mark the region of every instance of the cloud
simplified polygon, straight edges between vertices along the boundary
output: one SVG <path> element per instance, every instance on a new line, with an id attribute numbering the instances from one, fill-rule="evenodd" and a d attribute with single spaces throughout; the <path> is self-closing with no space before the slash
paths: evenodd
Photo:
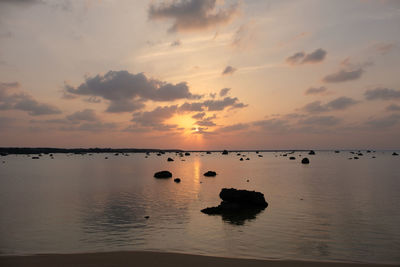
<path id="1" fill-rule="evenodd" d="M 209 127 L 216 126 L 216 125 L 213 121 L 216 117 L 215 113 L 213 116 L 204 118 L 200 120 L 196 121 L 195 125 L 196 124 L 200 126 Z"/>
<path id="2" fill-rule="evenodd" d="M 261 128 L 263 130 L 270 132 L 284 132 L 288 131 L 289 127 L 289 121 L 287 120 L 282 119 L 278 118 L 272 118 L 274 119 L 269 119 L 256 121 L 252 123 L 254 125 L 252 126 L 257 126 Z"/>
<path id="3" fill-rule="evenodd" d="M 172 42 L 170 46 L 172 47 L 179 46 L 181 45 L 181 41 L 180 40 L 176 40 Z"/>
<path id="4" fill-rule="evenodd" d="M 65 85 L 65 90 L 68 94 L 89 96 L 94 97 L 100 97 L 109 101 L 109 106 L 106 111 L 113 113 L 129 112 L 142 109 L 145 105 L 144 102 L 148 100 L 162 102 L 183 99 L 198 99 L 202 97 L 190 93 L 188 85 L 184 82 L 173 84 L 155 79 L 147 78 L 143 73 L 133 74 L 126 71 L 110 71 L 104 75 L 98 75 L 86 78 L 85 82 L 75 88 L 69 85 Z"/>
<path id="5" fill-rule="evenodd" d="M 235 124 L 222 127 L 218 129 L 218 131 L 223 132 L 233 132 L 247 129 L 251 126 L 249 124 L 245 123 L 237 123 L 239 124 Z"/>
<path id="6" fill-rule="evenodd" d="M 308 104 L 303 107 L 303 110 L 310 113 L 317 113 L 331 111 L 340 110 L 344 110 L 358 103 L 358 101 L 348 97 L 339 97 L 325 104 L 322 104 L 321 101 L 315 101 Z"/>
<path id="7" fill-rule="evenodd" d="M 251 21 L 241 25 L 236 31 L 233 37 L 231 45 L 236 48 L 244 48 L 248 46 L 248 44 L 250 44 L 254 43 L 253 40 L 257 34 L 257 32 L 255 29 L 255 21 Z"/>
<path id="8" fill-rule="evenodd" d="M 172 106 L 158 107 L 151 111 L 140 112 L 133 114 L 133 118 L 134 119 L 130 120 L 140 127 L 147 127 L 152 129 L 161 131 L 170 130 L 177 127 L 177 125 L 165 124 L 164 122 L 174 116 L 178 110 L 177 104 Z"/>
<path id="9" fill-rule="evenodd" d="M 91 109 L 86 109 L 82 111 L 78 111 L 70 115 L 66 116 L 66 120 L 67 119 L 71 121 L 88 121 L 90 122 L 99 120 L 95 113 L 95 111 Z"/>
<path id="10" fill-rule="evenodd" d="M 368 90 L 364 93 L 364 95 L 367 100 L 393 100 L 400 99 L 400 90 L 391 89 L 387 88 L 374 88 L 376 89 Z"/>
<path id="11" fill-rule="evenodd" d="M 222 97 L 227 95 L 231 89 L 229 88 L 224 88 L 220 90 L 219 95 L 220 96 Z"/>
<path id="12" fill-rule="evenodd" d="M 179 111 L 182 112 L 201 112 L 205 110 L 212 111 L 221 111 L 227 108 L 232 109 L 244 108 L 249 106 L 245 104 L 240 102 L 239 101 L 237 97 L 225 97 L 224 99 L 216 100 L 212 99 L 203 101 L 204 102 L 194 102 L 190 103 L 186 102 L 179 107 Z"/>
<path id="13" fill-rule="evenodd" d="M 325 58 L 327 54 L 327 52 L 323 49 L 319 48 L 312 52 L 307 54 L 303 52 L 298 52 L 287 58 L 286 61 L 288 64 L 293 65 L 310 64 L 322 62 Z"/>
<path id="14" fill-rule="evenodd" d="M 203 118 L 206 114 L 205 112 L 199 112 L 201 113 L 197 113 L 192 116 L 192 118 L 198 120 Z"/>
<path id="15" fill-rule="evenodd" d="M 76 126 L 64 126 L 59 128 L 60 130 L 65 131 L 82 131 L 97 132 L 108 131 L 113 130 L 117 128 L 117 124 L 115 123 L 95 122 L 86 122 Z"/>
<path id="16" fill-rule="evenodd" d="M 386 107 L 387 112 L 388 111 L 400 111 L 400 105 L 394 104 L 392 104 Z"/>
<path id="17" fill-rule="evenodd" d="M 336 117 L 332 116 L 313 116 L 306 118 L 299 121 L 300 124 L 312 125 L 321 126 L 330 126 L 337 125 L 340 121 L 340 119 Z"/>
<path id="18" fill-rule="evenodd" d="M 323 87 L 315 87 L 317 88 L 312 87 L 308 88 L 305 93 L 307 95 L 311 95 L 322 94 L 327 92 L 327 88 L 322 86 Z"/>
<path id="19" fill-rule="evenodd" d="M 399 123 L 400 121 L 400 114 L 393 114 L 391 115 L 375 119 L 370 119 L 365 123 L 368 125 L 374 128 L 389 128 Z"/>
<path id="20" fill-rule="evenodd" d="M 149 18 L 153 20 L 159 20 L 172 19 L 174 22 L 168 32 L 175 32 L 192 31 L 209 29 L 219 25 L 227 24 L 238 14 L 238 5 L 233 5 L 226 7 L 226 6 L 217 8 L 217 0 L 180 0 L 178 1 L 173 1 L 160 3 L 159 5 L 151 4 L 148 11 Z"/>
<path id="21" fill-rule="evenodd" d="M 61 112 L 58 108 L 54 106 L 49 104 L 41 103 L 36 100 L 30 95 L 20 90 L 19 89 L 20 85 L 16 82 L 14 83 L 0 83 L 0 110 L 17 110 L 26 111 L 29 115 L 34 116 L 46 115 L 55 114 L 60 114 Z"/>
<path id="22" fill-rule="evenodd" d="M 356 80 L 360 78 L 364 72 L 363 68 L 357 68 L 359 69 L 352 70 L 348 70 L 342 69 L 337 72 L 328 75 L 323 78 L 323 81 L 327 83 L 337 83 L 349 81 Z"/>
<path id="23" fill-rule="evenodd" d="M 5 117 L 0 117 L 0 130 L 1 128 L 3 132 L 7 127 L 8 127 L 12 125 L 15 121 L 15 118 Z"/>
<path id="24" fill-rule="evenodd" d="M 236 72 L 237 69 L 231 66 L 228 66 L 223 70 L 222 75 L 231 75 L 235 72 Z"/>
<path id="25" fill-rule="evenodd" d="M 393 50 L 397 45 L 394 43 L 387 43 L 383 42 L 374 45 L 374 48 L 379 54 L 384 55 L 385 55 Z"/>

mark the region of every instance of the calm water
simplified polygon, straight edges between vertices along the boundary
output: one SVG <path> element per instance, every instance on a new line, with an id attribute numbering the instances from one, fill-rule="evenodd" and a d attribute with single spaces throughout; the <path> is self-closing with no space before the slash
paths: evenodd
<path id="1" fill-rule="evenodd" d="M 130 154 L 126 156 L 108 154 L 86 155 L 76 155 L 56 154 L 54 160 L 45 155 L 38 161 L 24 155 L 0 157 L 0 254 L 60 253 L 125 250 L 144 250 L 178 252 L 196 254 L 267 259 L 302 259 L 400 263 L 400 157 L 391 156 L 391 152 L 377 152 L 372 160 L 372 154 L 366 154 L 358 160 L 348 160 L 349 152 L 319 152 L 314 156 L 308 156 L 312 162 L 308 166 L 300 164 L 299 157 L 294 161 L 275 153 L 264 152 L 262 158 L 253 153 L 246 153 L 252 160 L 241 162 L 235 152 L 223 157 L 219 152 L 209 155 L 194 152 L 183 161 L 173 153 L 160 156 L 153 154 L 146 159 L 144 154 Z M 253 217 L 245 220 L 228 220 L 219 216 L 210 216 L 199 212 L 202 208 L 218 205 L 220 201 L 218 194 L 223 187 L 232 187 L 260 191 L 265 195 L 270 207 Z M 165 169 L 171 171 L 174 177 L 180 177 L 183 181 L 177 185 L 172 179 L 160 180 L 153 178 L 154 172 Z M 201 175 L 208 170 L 214 170 L 219 174 L 214 178 L 208 178 Z M 167 162 L 167 157 L 175 157 L 175 162 Z"/>

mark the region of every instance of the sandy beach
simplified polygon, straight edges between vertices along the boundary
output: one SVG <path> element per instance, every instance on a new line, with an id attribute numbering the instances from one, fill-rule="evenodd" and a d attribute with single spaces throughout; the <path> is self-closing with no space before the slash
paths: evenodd
<path id="1" fill-rule="evenodd" d="M 36 266 L 47 267 L 60 266 L 58 267 L 80 266 L 84 267 L 89 266 L 106 267 L 133 266 L 160 267 L 181 266 L 202 267 L 206 266 L 227 267 L 241 267 L 245 266 L 252 267 L 257 267 L 261 266 L 274 267 L 308 266 L 313 267 L 326 266 L 330 267 L 365 266 L 375 267 L 382 266 L 394 266 L 396 265 L 376 264 L 325 262 L 295 261 L 267 260 L 241 259 L 217 257 L 204 256 L 174 253 L 152 252 L 133 252 L 108 252 L 94 253 L 72 254 L 44 254 L 28 256 L 0 256 L 0 266 L 5 267 L 15 267 Z"/>

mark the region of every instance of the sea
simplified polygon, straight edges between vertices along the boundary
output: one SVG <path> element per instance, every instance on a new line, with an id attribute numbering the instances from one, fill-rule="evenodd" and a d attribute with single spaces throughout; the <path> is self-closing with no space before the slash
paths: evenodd
<path id="1" fill-rule="evenodd" d="M 133 153 L 65 154 L 43 155 L 33 160 L 31 155 L 9 155 L 0 157 L 0 255 L 25 255 L 47 253 L 72 253 L 118 251 L 157 251 L 240 258 L 288 260 L 302 260 L 400 264 L 400 156 L 392 156 L 393 151 L 360 151 L 362 155 L 358 156 L 350 151 L 316 151 L 315 155 L 308 155 L 308 151 L 282 152 L 253 152 L 239 151 L 224 155 L 220 152 L 192 152 L 187 156 L 176 153 L 157 154 Z M 231 188 L 253 190 L 263 193 L 269 205 L 263 210 L 239 216 L 208 215 L 200 211 L 205 208 L 219 205 L 221 201 L 219 194 L 222 188 Z M 167 169 L 173 174 L 171 179 L 155 179 L 153 173 Z M 204 173 L 211 170 L 218 174 L 214 177 L 205 177 Z M 301 164 L 303 157 L 309 158 L 310 164 Z M 181 178 L 181 183 L 175 183 L 173 178 Z M 175 161 L 167 161 L 168 156 Z"/>

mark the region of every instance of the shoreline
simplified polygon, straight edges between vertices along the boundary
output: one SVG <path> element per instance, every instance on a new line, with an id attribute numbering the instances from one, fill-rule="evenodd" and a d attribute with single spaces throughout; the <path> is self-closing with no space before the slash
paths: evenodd
<path id="1" fill-rule="evenodd" d="M 45 267 L 58 266 L 62 267 L 77 266 L 96 266 L 100 267 L 135 266 L 158 267 L 163 266 L 167 267 L 178 266 L 202 267 L 206 266 L 227 267 L 240 267 L 244 266 L 255 267 L 267 266 L 268 267 L 280 267 L 305 266 L 318 267 L 322 266 L 335 267 L 363 267 L 398 266 L 398 264 L 360 263 L 356 262 L 315 261 L 297 260 L 267 260 L 208 256 L 179 253 L 144 251 L 121 251 L 117 252 L 103 252 L 85 253 L 63 254 L 41 254 L 17 256 L 0 256 L 0 266 L 5 267 L 10 267 L 41 266 Z"/>

